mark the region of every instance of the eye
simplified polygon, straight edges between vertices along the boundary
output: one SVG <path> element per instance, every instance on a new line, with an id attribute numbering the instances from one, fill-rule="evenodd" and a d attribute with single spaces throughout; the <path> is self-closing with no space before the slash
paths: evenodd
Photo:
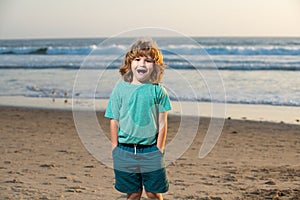
<path id="1" fill-rule="evenodd" d="M 151 59 L 146 59 L 146 62 L 151 63 L 153 63 L 153 60 Z"/>
<path id="2" fill-rule="evenodd" d="M 134 61 L 140 61 L 140 58 L 135 58 Z"/>

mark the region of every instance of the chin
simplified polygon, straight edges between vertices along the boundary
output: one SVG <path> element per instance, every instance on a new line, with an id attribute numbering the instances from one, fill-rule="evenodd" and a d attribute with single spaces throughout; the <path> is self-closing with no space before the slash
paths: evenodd
<path id="1" fill-rule="evenodd" d="M 141 77 L 137 78 L 138 81 L 143 82 L 148 82 L 150 79 L 150 77 L 146 76 Z"/>

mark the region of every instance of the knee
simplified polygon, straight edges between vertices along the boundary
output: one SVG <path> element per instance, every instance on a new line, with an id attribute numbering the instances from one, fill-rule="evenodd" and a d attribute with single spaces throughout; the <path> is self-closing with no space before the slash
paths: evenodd
<path id="1" fill-rule="evenodd" d="M 163 198 L 162 199 L 162 194 L 155 193 L 149 192 L 146 191 L 146 196 L 147 194 L 148 199 L 153 200 L 162 200 Z"/>

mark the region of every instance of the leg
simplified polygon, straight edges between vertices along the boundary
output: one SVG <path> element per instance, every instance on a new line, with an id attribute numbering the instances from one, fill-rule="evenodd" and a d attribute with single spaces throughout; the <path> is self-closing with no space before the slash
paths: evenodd
<path id="1" fill-rule="evenodd" d="M 146 191 L 146 194 L 149 200 L 163 200 L 162 194 L 149 192 Z"/>
<path id="2" fill-rule="evenodd" d="M 163 193 L 164 193 L 168 191 L 169 186 L 166 174 L 166 171 L 164 167 L 163 155 L 159 150 L 156 145 L 151 150 L 149 154 L 150 159 L 148 160 L 152 160 L 153 163 L 148 163 L 152 165 L 150 166 L 143 166 L 143 173 L 141 173 L 142 177 L 142 180 L 146 194 L 149 200 L 153 199 L 154 200 L 163 200 L 162 192 Z"/>
<path id="3" fill-rule="evenodd" d="M 127 200 L 140 200 L 140 199 L 142 195 L 142 191 L 140 192 L 135 193 L 127 194 Z"/>

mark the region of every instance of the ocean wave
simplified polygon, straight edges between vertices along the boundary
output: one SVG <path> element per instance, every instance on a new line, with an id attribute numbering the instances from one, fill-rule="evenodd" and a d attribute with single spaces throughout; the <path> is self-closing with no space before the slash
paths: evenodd
<path id="1" fill-rule="evenodd" d="M 39 47 L 41 48 L 35 47 L 0 47 L 0 54 L 13 54 L 20 55 L 25 54 L 50 55 L 88 55 L 91 53 L 95 54 L 110 55 L 115 55 L 122 54 L 124 53 L 126 48 L 124 46 L 120 45 L 112 45 L 107 47 L 101 48 L 100 48 L 95 45 L 90 45 L 92 46 L 76 47 L 51 47 L 53 46 L 45 47 Z"/>
<path id="2" fill-rule="evenodd" d="M 212 55 L 300 55 L 300 47 L 292 46 L 267 46 L 263 47 L 257 46 L 209 46 L 203 47 L 191 45 L 181 45 L 177 46 L 171 45 L 173 46 L 168 46 L 167 48 L 163 48 L 163 53 L 169 55 L 169 54 L 190 55 L 207 55 L 205 54 Z"/>
<path id="3" fill-rule="evenodd" d="M 300 65 L 296 66 L 287 66 L 283 65 L 277 66 L 255 65 L 256 66 L 238 65 L 232 65 L 216 66 L 212 65 L 202 66 L 195 66 L 188 64 L 182 64 L 178 65 L 171 65 L 166 67 L 166 69 L 185 70 L 220 70 L 241 71 L 300 71 Z M 118 69 L 121 65 L 99 66 L 100 65 L 95 66 L 91 66 L 71 65 L 51 65 L 23 66 L 6 66 L 8 65 L 1 66 L 0 64 L 0 70 L 3 69 L 12 69 L 10 70 L 19 69 L 29 69 L 27 70 L 36 69 L 57 69 L 76 70 L 80 69 L 85 70 L 96 70 L 94 69 L 105 70 Z"/>
<path id="4" fill-rule="evenodd" d="M 300 71 L 300 56 L 225 56 L 201 56 L 195 55 L 181 56 L 165 55 L 164 60 L 168 68 L 182 70 L 196 70 L 194 69 L 203 70 L 243 70 L 247 71 L 252 70 L 269 70 L 296 71 Z M 69 69 L 73 70 L 80 69 L 117 69 L 122 65 L 123 57 L 118 57 L 115 55 L 95 55 L 87 57 L 83 55 L 54 55 L 50 56 L 46 55 L 2 55 L 0 62 L 0 69 L 29 69 Z"/>
<path id="5" fill-rule="evenodd" d="M 170 45 L 168 46 L 163 46 L 161 47 L 163 54 L 168 55 L 228 55 L 285 55 L 300 56 L 300 46 L 235 46 L 204 46 L 204 47 L 193 45 Z M 0 47 L 0 54 L 12 54 L 19 55 L 26 54 L 49 55 L 88 55 L 92 53 L 94 55 L 121 55 L 125 53 L 127 48 L 126 46 L 114 44 L 106 47 L 99 47 L 95 45 L 86 46 L 80 47 L 57 47 L 53 46 L 45 47 Z"/>
<path id="6" fill-rule="evenodd" d="M 0 47 L 0 54 L 18 54 L 16 55 L 21 54 L 47 54 L 47 49 L 49 48 L 45 47 L 40 47 L 42 48 L 34 47 L 12 47 L 14 48 L 8 47 Z"/>
<path id="7" fill-rule="evenodd" d="M 194 95 L 189 96 L 187 95 L 181 96 L 177 94 L 176 96 L 172 96 L 172 94 L 170 94 L 170 99 L 174 101 L 183 101 L 206 102 L 223 103 L 240 104 L 252 104 L 261 105 L 284 106 L 300 106 L 300 103 L 296 101 L 288 101 L 281 99 L 272 99 L 268 100 L 256 99 L 252 99 L 254 98 L 239 100 L 241 99 L 235 98 L 227 99 L 226 102 L 216 99 L 212 99 L 204 97 L 200 97 L 196 98 L 195 97 Z M 57 88 L 52 88 L 42 87 L 35 85 L 31 86 L 27 86 L 26 88 L 28 92 L 27 92 L 25 96 L 29 97 L 33 97 L 54 98 L 65 98 L 72 97 L 72 90 L 65 90 Z M 74 94 L 79 98 L 87 98 L 108 99 L 110 95 L 110 92 L 106 93 L 101 93 L 101 94 L 96 92 L 95 96 L 89 94 L 84 91 Z"/>

